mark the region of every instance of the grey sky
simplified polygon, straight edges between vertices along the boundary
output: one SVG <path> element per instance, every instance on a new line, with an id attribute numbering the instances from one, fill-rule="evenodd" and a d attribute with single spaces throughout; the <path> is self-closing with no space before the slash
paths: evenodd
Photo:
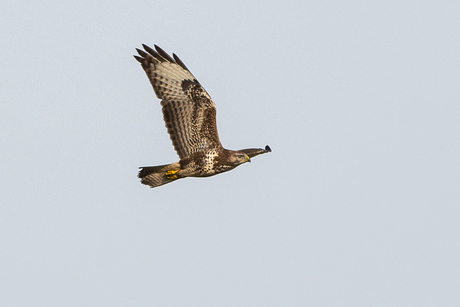
<path id="1" fill-rule="evenodd" d="M 0 132 L 0 186 L 0 306 L 456 306 L 460 304 L 460 144 L 460 39 L 460 3 L 453 1 L 252 1 L 127 1 L 123 2 L 67 1 L 45 3 L 3 0 L 0 5 Z M 216 102 L 219 133 L 224 147 L 233 149 L 270 145 L 273 151 L 231 171 L 208 179 L 185 179 L 154 189 L 141 185 L 136 177 L 138 166 L 172 163 L 178 160 L 164 127 L 160 104 L 139 64 L 131 57 L 142 43 L 161 46 L 166 52 L 178 54 Z"/>

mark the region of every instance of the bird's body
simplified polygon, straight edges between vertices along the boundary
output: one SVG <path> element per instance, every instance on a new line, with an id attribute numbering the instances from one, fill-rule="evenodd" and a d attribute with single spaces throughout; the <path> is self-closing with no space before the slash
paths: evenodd
<path id="1" fill-rule="evenodd" d="M 166 165 L 146 167 L 141 167 L 138 175 L 142 183 L 154 187 L 168 183 L 181 178 L 190 177 L 207 177 L 230 170 L 245 162 L 250 162 L 250 157 L 272 151 L 267 145 L 264 149 L 253 148 L 236 151 L 223 149 L 218 136 L 216 122 L 216 109 L 214 103 L 208 94 L 179 58 L 174 53 L 172 59 L 167 53 L 157 46 L 153 49 L 143 44 L 145 51 L 137 49 L 140 56 L 134 56 L 142 65 L 150 81 L 157 96 L 161 101 L 163 115 L 166 126 L 174 147 L 181 161 Z"/>

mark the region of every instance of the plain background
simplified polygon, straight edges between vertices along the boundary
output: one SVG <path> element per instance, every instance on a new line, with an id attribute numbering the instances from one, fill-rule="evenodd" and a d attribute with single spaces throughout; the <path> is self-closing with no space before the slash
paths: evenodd
<path id="1" fill-rule="evenodd" d="M 460 2 L 454 1 L 15 1 L 3 0 L 0 5 L 0 162 L 0 306 L 460 306 L 460 143 Z M 271 146 L 274 151 L 232 171 L 206 179 L 184 179 L 153 190 L 138 183 L 137 167 L 178 161 L 164 126 L 160 105 L 140 65 L 131 57 L 142 44 L 157 44 L 170 53 L 177 53 L 217 103 L 218 128 L 223 145 L 230 149 Z"/>

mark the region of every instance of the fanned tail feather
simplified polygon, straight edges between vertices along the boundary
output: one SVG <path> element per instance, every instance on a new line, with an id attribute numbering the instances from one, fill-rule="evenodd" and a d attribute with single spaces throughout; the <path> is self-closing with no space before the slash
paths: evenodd
<path id="1" fill-rule="evenodd" d="M 176 178 L 168 178 L 165 173 L 168 171 L 177 171 L 180 169 L 180 165 L 179 161 L 174 163 L 165 165 L 157 166 L 140 167 L 140 170 L 138 176 L 141 180 L 142 184 L 148 185 L 153 188 L 159 186 L 169 183 L 178 179 Z"/>

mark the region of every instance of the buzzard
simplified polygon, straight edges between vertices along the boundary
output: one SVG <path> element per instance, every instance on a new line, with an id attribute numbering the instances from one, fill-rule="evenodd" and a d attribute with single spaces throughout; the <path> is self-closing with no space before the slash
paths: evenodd
<path id="1" fill-rule="evenodd" d="M 148 185 L 152 188 L 166 184 L 181 178 L 190 177 L 207 177 L 231 170 L 246 162 L 250 162 L 251 157 L 272 151 L 268 145 L 264 149 L 258 148 L 245 149 L 234 151 L 223 148 L 219 139 L 216 124 L 216 108 L 214 102 L 205 90 L 177 55 L 170 56 L 163 50 L 155 44 L 155 50 L 143 44 L 144 51 L 136 48 L 139 55 L 134 56 L 141 64 L 148 77 L 156 95 L 161 101 L 163 116 L 167 130 L 175 150 L 181 161 L 166 165 L 141 167 L 138 176 L 143 184 Z"/>

